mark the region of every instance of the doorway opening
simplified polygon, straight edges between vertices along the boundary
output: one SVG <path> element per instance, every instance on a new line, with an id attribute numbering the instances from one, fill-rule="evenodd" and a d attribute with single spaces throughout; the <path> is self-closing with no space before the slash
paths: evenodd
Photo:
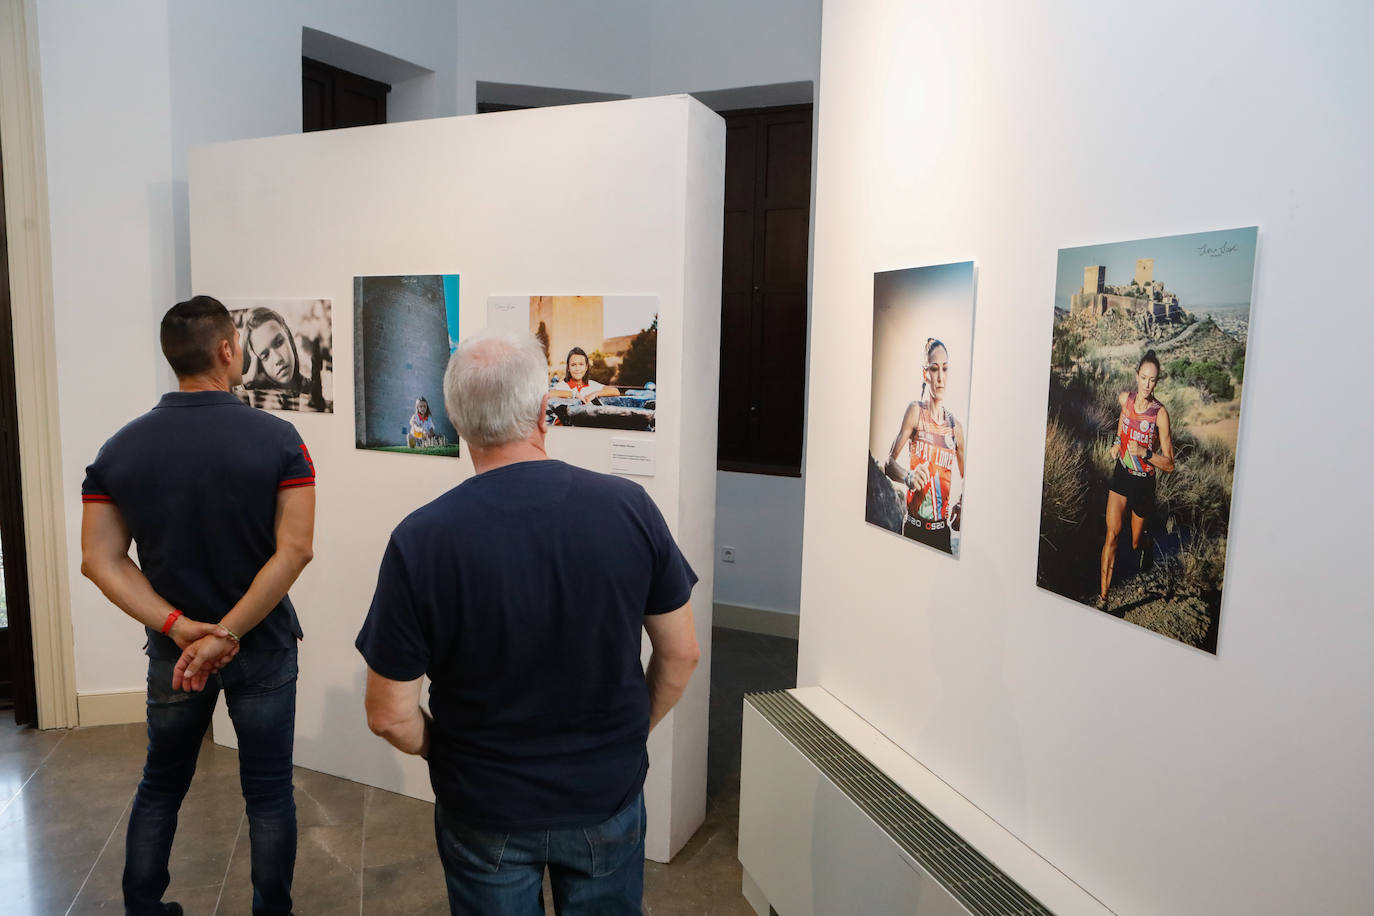
<path id="1" fill-rule="evenodd" d="M 718 452 L 718 470 L 797 477 L 801 475 L 805 410 L 813 107 L 810 103 L 719 112 L 727 121 Z"/>
<path id="2" fill-rule="evenodd" d="M 37 724 L 37 712 L 26 554 L 25 549 L 17 413 L 17 396 L 7 242 L 4 203 L 4 166 L 0 158 L 0 710 L 11 711 L 17 724 Z"/>

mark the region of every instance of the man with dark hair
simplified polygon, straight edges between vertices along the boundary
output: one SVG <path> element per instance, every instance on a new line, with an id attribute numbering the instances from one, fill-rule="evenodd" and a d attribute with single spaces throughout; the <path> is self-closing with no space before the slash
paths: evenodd
<path id="1" fill-rule="evenodd" d="M 446 407 L 456 429 L 468 443 L 477 475 L 412 514 L 395 529 L 381 563 L 376 594 L 356 644 L 368 663 L 366 706 L 370 728 L 403 752 L 426 756 L 436 797 L 436 834 L 453 914 L 542 913 L 542 877 L 547 867 L 556 909 L 564 915 L 640 913 L 642 904 L 648 733 L 679 699 L 700 656 L 689 598 L 697 580 L 648 493 L 629 480 L 574 467 L 546 456 L 548 389 L 543 346 L 529 333 L 488 330 L 457 347 L 444 378 Z M 419 706 L 422 678 L 429 675 L 432 722 Z M 647 671 L 640 665 L 642 635 L 647 632 L 652 648 Z"/>
<path id="2" fill-rule="evenodd" d="M 178 304 L 167 312 L 161 323 L 160 340 L 164 354 L 178 378 L 201 375 L 213 369 L 216 344 L 236 335 L 233 320 L 224 306 L 212 297 L 201 295 Z M 242 379 L 241 365 L 235 377 L 237 385 Z"/>
<path id="3" fill-rule="evenodd" d="M 181 914 L 181 906 L 160 901 L 170 882 L 168 866 L 179 807 L 194 774 L 198 752 L 222 688 L 239 741 L 240 775 L 250 829 L 254 914 L 289 914 L 296 845 L 292 768 L 299 622 L 286 592 L 312 557 L 315 472 L 306 447 L 291 424 L 242 404 L 229 390 L 243 379 L 240 340 L 225 306 L 209 296 L 198 296 L 171 308 L 160 325 L 163 351 L 177 376 L 179 390 L 164 395 L 155 408 L 119 429 L 100 450 L 83 483 L 82 570 L 116 606 L 148 628 L 147 760 L 129 817 L 123 887 L 127 914 Z M 131 542 L 137 545 L 138 564 L 127 555 Z"/>

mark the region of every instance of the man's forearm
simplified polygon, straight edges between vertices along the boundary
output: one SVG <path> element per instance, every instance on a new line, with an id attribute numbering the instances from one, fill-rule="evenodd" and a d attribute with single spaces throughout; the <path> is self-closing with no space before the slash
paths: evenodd
<path id="1" fill-rule="evenodd" d="M 220 623 L 240 638 L 263 620 L 282 600 L 310 560 L 310 556 L 299 551 L 279 549 L 264 565 L 240 600 L 225 614 Z"/>
<path id="2" fill-rule="evenodd" d="M 369 721 L 369 726 L 373 732 L 402 752 L 427 758 L 430 744 L 430 719 L 417 704 L 412 714 L 400 720 L 392 722 Z"/>
<path id="3" fill-rule="evenodd" d="M 665 658 L 658 653 L 653 653 L 650 658 L 646 671 L 646 678 L 650 699 L 650 726 L 651 730 L 664 718 L 681 697 L 697 664 L 696 658 L 673 659 Z"/>
<path id="4" fill-rule="evenodd" d="M 117 558 L 101 562 L 82 561 L 82 573 L 93 582 L 108 599 L 126 614 L 145 626 L 160 631 L 164 625 L 168 616 L 175 608 L 157 593 L 140 568 L 126 554 Z"/>

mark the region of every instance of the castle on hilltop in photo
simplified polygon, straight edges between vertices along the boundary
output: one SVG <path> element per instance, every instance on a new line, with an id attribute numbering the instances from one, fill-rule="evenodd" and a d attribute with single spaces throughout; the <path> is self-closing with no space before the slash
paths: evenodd
<path id="1" fill-rule="evenodd" d="M 1075 314 L 1086 314 L 1095 319 L 1114 311 L 1127 316 L 1146 316 L 1157 322 L 1173 323 L 1183 320 L 1184 313 L 1179 304 L 1178 296 L 1167 289 L 1164 283 L 1153 278 L 1154 258 L 1141 258 L 1136 260 L 1135 275 L 1131 284 L 1111 286 L 1106 284 L 1106 267 L 1101 265 L 1084 267 L 1084 282 L 1081 290 L 1070 297 L 1070 313 Z"/>

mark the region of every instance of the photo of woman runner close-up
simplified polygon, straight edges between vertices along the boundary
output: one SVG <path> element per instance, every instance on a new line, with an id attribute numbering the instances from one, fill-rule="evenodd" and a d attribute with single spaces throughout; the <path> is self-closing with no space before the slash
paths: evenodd
<path id="1" fill-rule="evenodd" d="M 950 369 L 947 347 L 937 338 L 929 338 L 926 343 L 921 397 L 909 404 L 887 457 L 885 473 L 906 489 L 906 517 L 903 523 L 902 535 L 952 554 L 951 531 L 958 529 L 961 511 L 962 491 L 957 499 L 952 492 L 952 471 L 956 464 L 962 481 L 964 470 L 964 432 L 959 420 L 945 407 L 944 400 Z"/>
<path id="2" fill-rule="evenodd" d="M 974 262 L 966 261 L 874 273 L 873 370 L 869 410 L 869 436 L 864 517 L 868 523 L 958 559 L 963 536 L 967 426 L 970 403 L 974 302 Z"/>

